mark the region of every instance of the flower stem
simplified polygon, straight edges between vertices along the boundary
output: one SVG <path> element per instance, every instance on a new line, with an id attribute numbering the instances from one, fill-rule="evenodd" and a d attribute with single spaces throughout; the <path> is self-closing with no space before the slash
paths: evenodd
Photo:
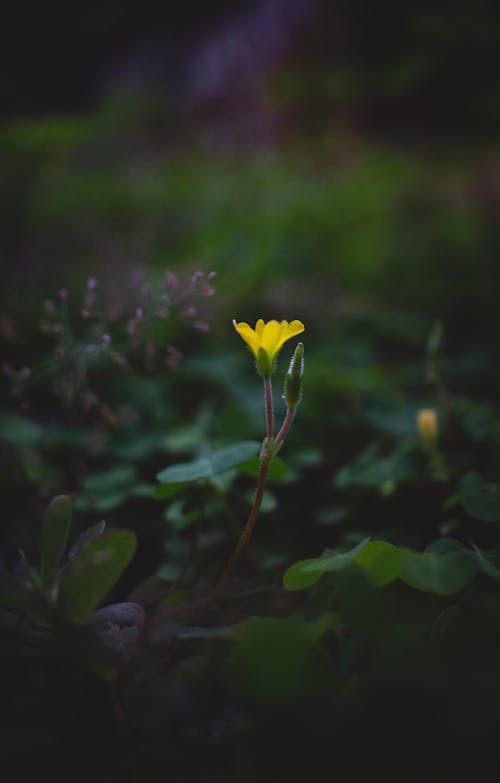
<path id="1" fill-rule="evenodd" d="M 227 565 L 212 594 L 213 599 L 219 598 L 226 589 L 237 565 L 241 557 L 249 542 L 258 517 L 261 506 L 269 460 L 267 459 L 261 462 L 254 501 L 247 522 L 236 547 Z"/>
<path id="2" fill-rule="evenodd" d="M 293 420 L 295 416 L 296 408 L 288 408 L 286 415 L 281 428 L 275 440 L 274 445 L 276 449 L 282 444 L 292 424 Z"/>
<path id="3" fill-rule="evenodd" d="M 271 377 L 264 377 L 265 403 L 267 427 L 267 436 L 269 445 L 270 445 L 274 430 L 273 410 L 272 391 Z"/>
<path id="4" fill-rule="evenodd" d="M 213 599 L 219 598 L 226 589 L 237 565 L 250 540 L 254 528 L 260 511 L 264 491 L 267 472 L 270 460 L 269 447 L 273 437 L 274 427 L 271 377 L 264 377 L 264 388 L 267 434 L 267 448 L 261 451 L 260 464 L 254 501 L 246 524 L 243 530 L 237 545 L 229 561 L 212 594 Z"/>

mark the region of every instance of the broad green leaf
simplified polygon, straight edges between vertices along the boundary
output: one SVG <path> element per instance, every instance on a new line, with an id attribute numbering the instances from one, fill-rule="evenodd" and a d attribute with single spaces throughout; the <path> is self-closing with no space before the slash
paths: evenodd
<path id="1" fill-rule="evenodd" d="M 136 548 L 136 537 L 132 531 L 115 529 L 108 531 L 91 541 L 72 558 L 63 570 L 59 587 L 58 608 L 63 619 L 70 624 L 84 624 L 89 622 L 98 606 L 117 581 L 131 560 Z"/>
<path id="2" fill-rule="evenodd" d="M 78 537 L 71 547 L 67 557 L 73 558 L 79 551 L 96 538 L 102 535 L 106 527 L 106 522 L 102 520 L 97 523 L 97 524 L 86 530 Z"/>
<path id="3" fill-rule="evenodd" d="M 445 537 L 437 539 L 429 544 L 424 553 L 440 557 L 465 552 L 471 552 L 467 548 L 462 545 L 459 541 Z"/>
<path id="4" fill-rule="evenodd" d="M 459 487 L 459 491 L 464 509 L 473 517 L 482 521 L 488 522 L 492 522 L 500 520 L 500 488 L 498 484 L 487 482 L 476 474 L 470 473 L 465 476 L 460 483 Z"/>
<path id="5" fill-rule="evenodd" d="M 477 562 L 473 552 L 464 549 L 464 551 L 442 556 L 438 556 L 427 553 L 421 554 L 415 553 L 401 563 L 401 578 L 409 585 L 417 589 L 442 595 L 450 595 L 461 591 L 472 579 L 478 568 Z"/>
<path id="6" fill-rule="evenodd" d="M 285 574 L 283 582 L 286 589 L 293 590 L 303 589 L 313 584 L 327 571 L 337 571 L 352 565 L 362 570 L 371 582 L 376 586 L 382 586 L 399 578 L 414 588 L 443 595 L 453 594 L 463 589 L 471 580 L 478 569 L 494 578 L 500 578 L 500 570 L 478 550 L 475 552 L 464 547 L 460 542 L 443 538 L 432 543 L 423 554 L 382 541 L 362 541 L 358 546 L 346 553 L 326 553 L 319 558 L 302 561 L 291 566 Z"/>
<path id="7" fill-rule="evenodd" d="M 302 561 L 294 564 L 288 568 L 284 575 L 283 580 L 284 587 L 289 590 L 296 590 L 303 589 L 310 586 L 319 580 L 324 573 L 334 571 L 338 571 L 343 569 L 350 565 L 369 542 L 369 538 L 364 538 L 357 546 L 345 553 L 329 552 L 324 553 L 321 557 Z"/>
<path id="8" fill-rule="evenodd" d="M 153 495 L 154 499 L 159 500 L 164 500 L 169 498 L 182 491 L 187 485 L 186 483 L 172 484 L 165 483 L 164 485 L 163 483 L 156 486 Z"/>
<path id="9" fill-rule="evenodd" d="M 122 465 L 111 469 L 89 475 L 85 481 L 85 488 L 86 492 L 97 495 L 111 493 L 123 489 L 128 489 L 131 484 L 135 482 L 136 478 L 136 471 L 130 466 L 126 465 Z"/>
<path id="10" fill-rule="evenodd" d="M 43 518 L 40 551 L 40 573 L 43 589 L 49 589 L 53 582 L 63 553 L 66 545 L 71 524 L 72 514 L 72 498 L 67 495 L 59 495 L 52 499 Z"/>
<path id="11" fill-rule="evenodd" d="M 157 474 L 157 479 L 162 483 L 175 483 L 190 482 L 209 477 L 228 470 L 242 463 L 258 453 L 261 445 L 255 441 L 244 441 L 212 453 L 191 462 L 169 466 Z"/>
<path id="12" fill-rule="evenodd" d="M 280 457 L 275 457 L 270 461 L 265 479 L 272 481 L 283 481 L 287 476 L 288 470 L 286 465 Z M 258 476 L 260 468 L 260 462 L 258 456 L 255 456 L 239 465 L 238 469 L 239 471 L 255 478 Z"/>
<path id="13" fill-rule="evenodd" d="M 371 582 L 377 586 L 381 586 L 390 583 L 399 577 L 401 563 L 407 556 L 409 551 L 384 541 L 374 541 L 368 543 L 357 556 L 354 563 L 363 570 Z"/>

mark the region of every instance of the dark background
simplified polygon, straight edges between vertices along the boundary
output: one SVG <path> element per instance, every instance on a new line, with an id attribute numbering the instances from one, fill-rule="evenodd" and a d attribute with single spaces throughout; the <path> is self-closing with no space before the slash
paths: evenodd
<path id="1" fill-rule="evenodd" d="M 182 82 L 189 68 L 189 59 L 208 38 L 220 38 L 231 26 L 235 45 L 254 46 L 258 57 L 265 57 L 254 37 L 272 36 L 270 28 L 283 21 L 288 34 L 285 56 L 290 63 L 341 68 L 348 88 L 343 91 L 353 112 L 355 107 L 363 124 L 376 132 L 433 135 L 450 134 L 457 139 L 472 133 L 484 138 L 498 133 L 500 118 L 498 40 L 498 4 L 492 0 L 406 3 L 357 1 L 319 2 L 303 0 L 288 2 L 227 2 L 191 3 L 114 0 L 82 3 L 28 2 L 9 3 L 2 13 L 0 76 L 1 113 L 3 118 L 90 110 L 100 102 L 106 85 L 119 78 Z"/>

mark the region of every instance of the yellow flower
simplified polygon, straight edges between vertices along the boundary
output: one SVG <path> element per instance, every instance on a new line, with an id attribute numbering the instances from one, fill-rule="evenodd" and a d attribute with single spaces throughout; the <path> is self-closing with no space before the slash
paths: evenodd
<path id="1" fill-rule="evenodd" d="M 267 378 L 274 372 L 279 351 L 286 341 L 304 331 L 304 324 L 298 320 L 290 322 L 272 320 L 266 323 L 262 318 L 258 320 L 254 330 L 245 322 L 237 323 L 233 318 L 233 326 L 251 350 L 256 359 L 258 372 Z"/>

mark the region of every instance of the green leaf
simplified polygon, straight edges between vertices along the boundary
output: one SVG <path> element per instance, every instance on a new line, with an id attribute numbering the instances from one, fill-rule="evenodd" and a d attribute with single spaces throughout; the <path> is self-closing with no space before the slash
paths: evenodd
<path id="1" fill-rule="evenodd" d="M 164 500 L 169 498 L 182 491 L 187 485 L 186 483 L 172 484 L 168 484 L 166 483 L 157 485 L 154 491 L 153 495 L 154 499 L 159 500 Z"/>
<path id="2" fill-rule="evenodd" d="M 273 457 L 269 464 L 266 479 L 270 481 L 282 481 L 287 477 L 288 471 L 287 466 L 280 457 Z M 244 473 L 257 479 L 260 469 L 260 462 L 258 456 L 255 456 L 240 464 L 238 468 L 239 472 Z"/>
<path id="3" fill-rule="evenodd" d="M 133 557 L 137 544 L 136 537 L 132 531 L 124 530 L 110 530 L 91 541 L 75 555 L 64 568 L 59 586 L 58 607 L 63 619 L 70 624 L 84 624 L 90 621 L 97 607 L 119 578 Z"/>
<path id="4" fill-rule="evenodd" d="M 347 553 L 327 553 L 318 558 L 300 562 L 293 565 L 286 572 L 283 580 L 285 588 L 291 590 L 303 589 L 313 584 L 327 571 L 337 571 L 352 565 L 362 570 L 374 586 L 382 586 L 399 578 L 415 589 L 446 595 L 460 592 L 470 581 L 479 569 L 493 578 L 500 578 L 500 570 L 478 550 L 474 552 L 464 547 L 459 541 L 443 538 L 432 543 L 423 554 L 382 541 L 370 542 L 367 538 Z"/>
<path id="5" fill-rule="evenodd" d="M 489 522 L 499 521 L 500 517 L 500 488 L 497 484 L 487 482 L 475 473 L 468 473 L 461 481 L 458 489 L 464 509 L 473 517 L 482 521 Z"/>
<path id="6" fill-rule="evenodd" d="M 462 552 L 440 556 L 433 555 L 427 552 L 423 554 L 414 553 L 401 563 L 401 578 L 409 585 L 417 589 L 442 595 L 450 595 L 461 591 L 472 579 L 478 568 L 477 562 L 473 552 L 464 549 Z"/>
<path id="7" fill-rule="evenodd" d="M 172 483 L 191 482 L 203 478 L 207 478 L 227 470 L 243 462 L 258 453 L 261 445 L 255 441 L 245 441 L 233 445 L 190 462 L 169 466 L 157 474 L 157 479 L 162 483 Z"/>
<path id="8" fill-rule="evenodd" d="M 429 544 L 425 550 L 425 554 L 430 554 L 436 556 L 446 556 L 466 552 L 471 554 L 471 551 L 462 545 L 459 541 L 445 537 L 437 539 Z"/>
<path id="9" fill-rule="evenodd" d="M 2 571 L 0 574 L 0 607 L 7 610 L 16 611 L 26 613 L 32 600 L 33 590 L 27 585 L 21 582 L 7 572 Z"/>
<path id="10" fill-rule="evenodd" d="M 77 555 L 79 551 L 96 538 L 102 535 L 106 527 L 106 522 L 102 520 L 97 524 L 86 530 L 76 539 L 69 551 L 68 556 L 70 559 Z"/>
<path id="11" fill-rule="evenodd" d="M 40 554 L 40 572 L 43 589 L 49 589 L 53 582 L 63 553 L 66 545 L 72 518 L 72 498 L 67 495 L 59 495 L 51 500 L 45 514 L 42 527 Z"/>
<path id="12" fill-rule="evenodd" d="M 129 486 L 136 481 L 136 472 L 133 467 L 126 465 L 122 465 L 114 468 L 89 475 L 85 481 L 85 488 L 86 492 L 98 495 L 114 492 L 121 489 L 128 490 Z"/>
<path id="13" fill-rule="evenodd" d="M 368 447 L 353 463 L 342 468 L 337 474 L 334 480 L 334 485 L 342 490 L 353 486 L 372 487 L 387 492 L 388 488 L 394 490 L 398 484 L 413 481 L 425 475 L 427 467 L 427 458 L 422 449 L 416 444 L 410 442 L 403 445 L 387 457 L 380 456 L 375 445 Z"/>
<path id="14" fill-rule="evenodd" d="M 135 469 L 129 465 L 122 465 L 114 468 L 89 475 L 84 483 L 84 493 L 76 499 L 76 508 L 83 511 L 90 509 L 102 512 L 106 512 L 118 507 L 129 498 L 134 487 L 140 486 Z"/>
<path id="15" fill-rule="evenodd" d="M 476 547 L 474 545 L 474 552 L 478 566 L 478 570 L 495 579 L 500 580 L 500 571 L 497 567 L 491 560 L 491 557 L 495 555 L 495 551 L 486 553 L 486 554 Z"/>
<path id="16" fill-rule="evenodd" d="M 10 412 L 0 415 L 0 428 L 1 438 L 9 441 L 13 443 L 18 447 L 32 446 L 39 442 L 42 438 L 42 429 L 35 422 Z"/>
<path id="17" fill-rule="evenodd" d="M 199 508 L 192 508 L 186 511 L 187 498 L 180 498 L 170 504 L 165 511 L 165 519 L 177 530 L 182 530 L 188 527 L 200 518 L 201 512 Z"/>
<path id="18" fill-rule="evenodd" d="M 301 561 L 290 566 L 285 573 L 283 579 L 284 587 L 288 590 L 296 590 L 303 589 L 310 586 L 319 580 L 324 573 L 334 571 L 338 571 L 343 569 L 350 565 L 369 542 L 369 538 L 365 538 L 357 546 L 345 553 L 327 552 L 320 557 Z"/>
<path id="19" fill-rule="evenodd" d="M 401 563 L 407 556 L 409 551 L 384 541 L 374 541 L 367 544 L 357 556 L 355 560 L 356 565 L 361 568 L 372 583 L 376 586 L 381 586 L 390 583 L 399 577 Z"/>

